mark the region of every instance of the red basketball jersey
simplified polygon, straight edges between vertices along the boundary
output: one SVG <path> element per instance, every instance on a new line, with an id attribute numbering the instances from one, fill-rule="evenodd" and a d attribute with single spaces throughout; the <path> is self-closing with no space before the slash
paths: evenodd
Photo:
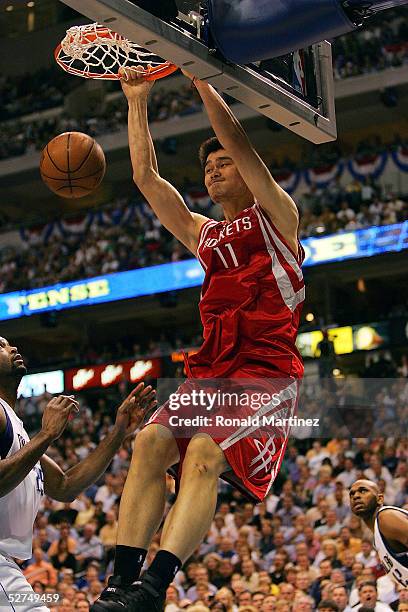
<path id="1" fill-rule="evenodd" d="M 203 326 L 204 343 L 197 353 L 185 360 L 189 378 L 232 377 L 235 371 L 248 367 L 249 376 L 265 377 L 278 374 L 299 378 L 303 375 L 303 362 L 295 344 L 305 292 L 304 281 L 301 266 L 305 255 L 301 243 L 296 256 L 258 203 L 242 211 L 233 222 L 210 220 L 203 225 L 200 232 L 197 256 L 205 271 L 205 275 L 199 307 Z"/>

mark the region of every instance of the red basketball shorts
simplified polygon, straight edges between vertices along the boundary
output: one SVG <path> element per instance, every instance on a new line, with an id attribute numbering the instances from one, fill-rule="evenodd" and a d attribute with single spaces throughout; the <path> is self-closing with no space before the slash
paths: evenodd
<path id="1" fill-rule="evenodd" d="M 180 457 L 179 464 L 170 471 L 178 483 L 181 477 L 184 460 L 188 446 L 193 436 L 200 434 L 207 434 L 220 446 L 230 467 L 228 471 L 222 474 L 221 478 L 234 486 L 249 500 L 258 503 L 266 497 L 279 471 L 287 445 L 291 423 L 296 411 L 300 380 L 286 377 L 281 373 L 274 373 L 268 378 L 256 378 L 254 370 L 241 369 L 228 379 L 187 379 L 153 415 L 146 425 L 159 424 L 171 430 L 178 446 Z"/>

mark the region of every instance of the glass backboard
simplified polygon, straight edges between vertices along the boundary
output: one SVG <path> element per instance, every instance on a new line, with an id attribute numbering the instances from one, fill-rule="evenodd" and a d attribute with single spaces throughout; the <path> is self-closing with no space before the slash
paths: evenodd
<path id="1" fill-rule="evenodd" d="M 179 13 L 177 18 L 167 20 L 159 19 L 128 0 L 59 0 L 93 21 L 108 25 L 113 30 L 161 57 L 187 69 L 201 79 L 205 79 L 218 89 L 308 140 L 317 144 L 333 140 L 337 137 L 335 116 L 331 45 L 324 41 L 304 50 L 294 52 L 281 57 L 243 65 L 235 64 L 224 59 L 212 44 L 205 27 L 205 3 L 193 0 L 176 0 Z"/>

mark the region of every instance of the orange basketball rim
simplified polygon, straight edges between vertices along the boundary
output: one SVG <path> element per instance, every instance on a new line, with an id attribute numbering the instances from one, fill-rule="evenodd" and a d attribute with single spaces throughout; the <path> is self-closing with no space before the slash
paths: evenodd
<path id="1" fill-rule="evenodd" d="M 119 80 L 119 69 L 125 67 L 137 67 L 145 76 L 146 80 L 150 81 L 166 77 L 178 69 L 175 65 L 132 42 L 107 27 L 96 23 L 88 25 L 75 26 L 67 30 L 66 35 L 55 51 L 55 59 L 62 69 L 71 74 L 85 78 L 92 79 Z"/>

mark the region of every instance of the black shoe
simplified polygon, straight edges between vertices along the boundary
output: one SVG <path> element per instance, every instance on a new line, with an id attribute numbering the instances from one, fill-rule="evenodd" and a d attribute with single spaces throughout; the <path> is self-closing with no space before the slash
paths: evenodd
<path id="1" fill-rule="evenodd" d="M 137 592 L 140 585 L 140 581 L 134 584 L 124 584 L 119 576 L 111 576 L 108 581 L 108 585 L 102 592 L 100 597 L 90 608 L 90 612 L 122 612 L 126 610 L 135 612 L 141 609 L 134 607 L 135 595 Z"/>
<path id="2" fill-rule="evenodd" d="M 132 610 L 139 612 L 163 612 L 166 595 L 166 588 L 162 589 L 160 579 L 147 572 L 143 576 L 141 582 L 138 586 L 132 598 Z"/>

